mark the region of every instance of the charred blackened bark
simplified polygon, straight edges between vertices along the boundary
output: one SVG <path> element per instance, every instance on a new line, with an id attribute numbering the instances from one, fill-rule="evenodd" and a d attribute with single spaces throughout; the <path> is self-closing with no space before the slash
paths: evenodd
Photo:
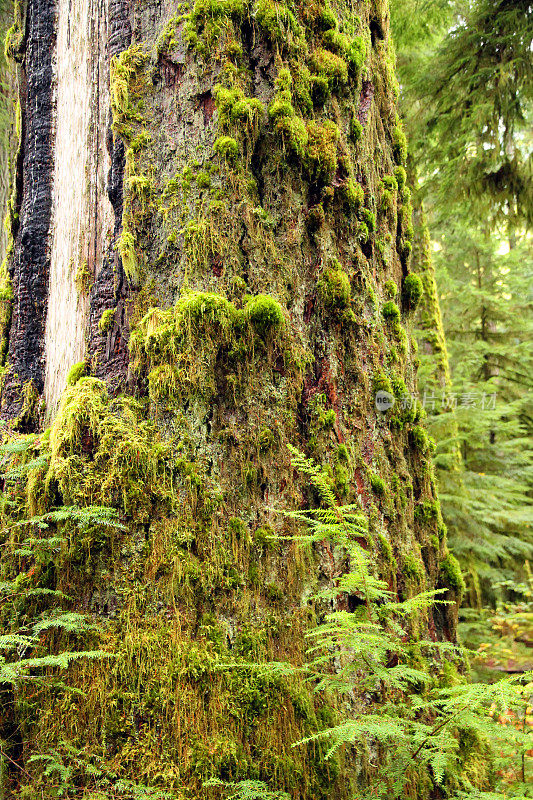
<path id="1" fill-rule="evenodd" d="M 123 191 L 125 160 L 125 148 L 122 139 L 113 135 L 111 110 L 109 108 L 109 120 L 107 134 L 107 146 L 111 161 L 108 177 L 107 191 L 114 212 L 114 228 L 112 240 L 109 244 L 105 253 L 102 266 L 96 277 L 90 296 L 90 316 L 88 336 L 88 354 L 93 374 L 106 380 L 112 389 L 116 391 L 123 386 L 127 377 L 129 356 L 128 349 L 128 309 L 127 299 L 130 293 L 120 255 L 115 247 L 122 229 Z M 109 35 L 108 50 L 110 59 L 124 51 L 131 43 L 131 27 L 129 17 L 129 4 L 123 0 L 111 0 L 109 7 Z M 111 307 L 115 309 L 113 324 L 103 333 L 97 325 L 104 312 Z"/>
<path id="2" fill-rule="evenodd" d="M 27 11 L 27 30 L 23 96 L 22 100 L 24 119 L 22 195 L 20 206 L 20 223 L 15 244 L 15 253 L 11 276 L 14 295 L 8 354 L 8 367 L 2 395 L 2 416 L 9 418 L 17 417 L 22 409 L 24 387 L 30 384 L 39 395 L 44 388 L 44 329 L 46 317 L 50 251 L 49 244 L 52 204 L 53 136 L 53 55 L 55 39 L 55 19 L 56 5 L 54 0 L 30 0 Z"/>

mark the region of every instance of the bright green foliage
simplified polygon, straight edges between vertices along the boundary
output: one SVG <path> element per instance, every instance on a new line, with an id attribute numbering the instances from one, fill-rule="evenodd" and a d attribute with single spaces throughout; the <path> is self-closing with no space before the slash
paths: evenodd
<path id="1" fill-rule="evenodd" d="M 8 496 L 2 493 L 0 519 L 3 538 L 3 551 L 0 559 L 3 633 L 0 637 L 0 681 L 5 685 L 21 686 L 25 681 L 35 687 L 61 685 L 57 672 L 67 670 L 70 664 L 86 659 L 101 659 L 110 655 L 98 649 L 80 649 L 78 645 L 84 641 L 97 642 L 99 629 L 91 617 L 69 610 L 70 598 L 49 584 L 50 563 L 57 568 L 64 563 L 69 542 L 81 542 L 85 536 L 105 531 L 109 534 L 123 528 L 114 509 L 94 506 L 61 508 L 43 515 L 20 519 L 16 505 L 10 501 L 36 470 L 40 470 L 48 460 L 46 452 L 32 458 L 41 447 L 33 436 L 21 436 L 6 440 L 0 449 L 0 456 L 6 469 L 6 485 L 12 486 Z"/>
<path id="2" fill-rule="evenodd" d="M 217 787 L 224 790 L 225 794 L 225 800 L 290 800 L 289 795 L 284 792 L 274 791 L 270 791 L 265 783 L 257 781 L 242 781 L 235 783 L 221 781 L 216 777 L 205 782 L 204 786 L 207 788 L 212 787 Z"/>
<path id="3" fill-rule="evenodd" d="M 431 235 L 437 246 L 433 253 L 445 328 L 438 325 L 438 298 L 429 276 L 432 246 L 427 234 L 420 252 L 420 273 L 424 281 L 424 296 L 420 304 L 422 369 L 420 385 L 438 398 L 435 408 L 430 408 L 429 424 L 437 439 L 436 466 L 451 549 L 459 559 L 467 582 L 466 603 L 479 608 L 486 602 L 502 602 L 511 584 L 522 585 L 525 561 L 533 556 L 530 503 L 532 480 L 530 382 L 531 299 L 525 291 L 531 269 L 530 244 L 525 228 L 531 207 L 531 172 L 527 162 L 531 90 L 531 16 L 528 4 L 477 0 L 467 5 L 454 2 L 435 2 L 414 15 L 412 2 L 392 4 L 407 123 L 425 197 Z M 464 611 L 472 631 L 472 611 Z M 451 369 L 446 358 L 445 332 Z"/>
<path id="4" fill-rule="evenodd" d="M 482 594 L 491 597 L 500 580 L 522 579 L 524 561 L 532 557 L 530 494 L 533 478 L 533 469 L 530 456 L 533 431 L 531 423 L 531 299 L 525 291 L 531 266 L 529 238 L 514 233 L 510 243 L 500 234 L 487 235 L 484 225 L 466 221 L 444 223 L 438 231 L 442 249 L 435 256 L 437 273 L 443 293 L 442 305 L 453 381 L 449 394 L 458 425 L 457 440 L 463 462 L 462 487 L 454 484 L 445 447 L 441 446 L 437 452 L 438 473 L 444 496 L 443 508 L 453 550 L 460 559 L 466 574 L 470 601 L 478 604 Z M 435 415 L 430 422 L 437 427 L 440 421 Z"/>
<path id="5" fill-rule="evenodd" d="M 433 163 L 440 162 L 438 178 L 433 181 L 433 188 L 443 206 L 452 200 L 465 202 L 468 207 L 476 206 L 484 216 L 515 217 L 531 224 L 532 177 L 529 160 L 533 74 L 530 49 L 533 30 L 531 10 L 527 2 L 477 0 L 468 5 L 452 3 L 448 24 L 426 62 L 406 65 L 409 89 L 423 100 L 413 120 L 417 142 L 421 142 L 420 157 L 431 172 Z M 409 50 L 418 46 L 415 42 L 409 42 Z"/>

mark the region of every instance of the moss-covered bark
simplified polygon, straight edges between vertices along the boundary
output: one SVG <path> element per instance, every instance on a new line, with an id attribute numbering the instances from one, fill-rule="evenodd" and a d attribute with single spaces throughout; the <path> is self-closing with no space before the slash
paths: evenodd
<path id="1" fill-rule="evenodd" d="M 348 565 L 326 543 L 309 551 L 271 537 L 289 524 L 274 511 L 313 503 L 290 466 L 289 442 L 324 464 L 339 500 L 359 503 L 367 515 L 381 570 L 400 597 L 440 584 L 453 600 L 461 589 L 447 551 L 431 462 L 431 444 L 421 424 L 421 407 L 405 400 L 416 387 L 416 349 L 409 322 L 421 292 L 408 267 L 413 236 L 410 195 L 405 176 L 406 142 L 396 112 L 396 85 L 386 2 L 286 4 L 272 1 L 199 0 L 193 5 L 147 1 L 112 5 L 110 91 L 112 110 L 110 196 L 116 216 L 114 238 L 91 286 L 86 364 L 74 365 L 51 431 L 39 434 L 39 421 L 10 399 L 3 412 L 24 430 L 34 424 L 29 473 L 9 485 L 3 528 L 6 578 L 22 568 L 28 586 L 59 589 L 100 621 L 99 646 L 113 655 L 112 659 L 72 663 L 67 677 L 83 696 L 59 688 L 20 689 L 15 702 L 23 740 L 15 759 L 24 770 L 7 765 L 8 781 L 22 796 L 54 796 L 41 762 L 29 757 L 53 751 L 72 765 L 72 786 L 92 786 L 87 763 L 105 775 L 164 788 L 186 798 L 205 797 L 204 779 L 260 778 L 300 799 L 349 798 L 366 754 L 324 763 L 320 746 L 292 749 L 292 742 L 335 720 L 335 707 L 315 700 L 309 687 L 295 679 L 265 677 L 247 669 L 221 670 L 221 663 L 274 660 L 302 663 L 305 631 L 324 612 L 309 599 L 317 585 L 334 582 Z M 106 533 L 93 524 L 82 530 L 66 520 L 67 542 L 40 563 L 17 562 L 14 520 L 58 506 L 91 505 L 116 507 L 127 530 Z M 431 637 L 455 639 L 455 604 L 421 622 Z M 396 402 L 387 412 L 376 409 L 375 392 L 388 391 Z M 351 608 L 356 598 L 337 596 L 338 607 Z M 4 623 L 19 612 L 8 606 Z"/>

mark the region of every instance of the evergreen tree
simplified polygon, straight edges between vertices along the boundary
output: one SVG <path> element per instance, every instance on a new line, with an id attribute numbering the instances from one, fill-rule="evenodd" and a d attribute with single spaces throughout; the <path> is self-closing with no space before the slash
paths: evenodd
<path id="1" fill-rule="evenodd" d="M 431 400 L 427 405 L 431 426 L 438 441 L 436 463 L 444 514 L 453 548 L 467 573 L 468 603 L 477 607 L 521 594 L 525 579 L 524 564 L 531 555 L 531 359 L 531 243 L 526 226 L 530 220 L 531 180 L 528 118 L 531 96 L 531 63 L 529 51 L 533 26 L 529 3 L 437 3 L 420 8 L 416 24 L 410 23 L 406 6 L 394 3 L 392 19 L 396 27 L 403 105 L 421 185 L 414 206 L 425 203 L 432 240 L 414 251 L 422 276 L 435 267 L 447 346 L 435 339 L 435 328 L 427 325 L 439 310 L 428 282 L 419 317 L 422 367 L 419 384 Z M 477 643 L 487 632 L 478 619 Z"/>

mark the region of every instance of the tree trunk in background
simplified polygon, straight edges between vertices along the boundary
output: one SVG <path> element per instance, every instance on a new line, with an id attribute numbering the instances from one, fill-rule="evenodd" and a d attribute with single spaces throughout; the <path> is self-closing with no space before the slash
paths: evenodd
<path id="1" fill-rule="evenodd" d="M 388 2 L 346 4 L 300 3 L 293 7 L 267 0 L 249 6 L 237 0 L 198 2 L 189 14 L 173 0 L 28 0 L 7 42 L 19 65 L 22 111 L 20 173 L 11 223 L 13 242 L 2 298 L 14 294 L 3 330 L 7 340 L 2 395 L 2 417 L 22 434 L 52 428 L 32 445 L 45 462 L 35 466 L 24 497 L 28 516 L 62 504 L 116 506 L 128 530 L 108 536 L 97 529 L 71 540 L 58 570 L 41 564 L 27 581 L 61 590 L 74 599 L 74 610 L 94 612 L 103 627 L 101 646 L 114 654 L 113 660 L 72 664 L 68 678 L 85 696 L 21 689 L 16 706 L 24 743 L 7 767 L 12 787 L 46 792 L 46 780 L 29 756 L 54 750 L 67 760 L 66 743 L 99 759 L 97 767 L 121 778 L 202 796 L 202 781 L 214 774 L 223 779 L 262 778 L 296 798 L 352 797 L 350 770 L 322 760 L 319 748 L 292 748 L 291 743 L 332 721 L 331 714 L 305 686 L 290 690 L 281 681 L 215 669 L 227 661 L 303 660 L 305 630 L 325 612 L 309 599 L 319 585 L 334 584 L 347 565 L 326 543 L 309 551 L 268 537 L 289 527 L 273 509 L 294 509 L 317 502 L 290 467 L 289 443 L 325 466 L 340 502 L 359 502 L 368 516 L 381 572 L 401 597 L 442 584 L 456 597 L 441 566 L 448 554 L 427 439 L 420 435 L 420 408 L 401 401 L 416 388 L 416 357 L 408 322 L 417 300 L 408 276 L 412 234 L 409 195 L 405 182 L 405 141 L 397 117 L 393 56 L 389 50 Z M 431 612 L 425 624 L 430 637 L 455 639 L 455 604 Z M 377 390 L 396 397 L 392 409 L 376 410 Z M 352 609 L 359 597 L 337 596 L 336 607 Z M 79 767 L 72 782 L 84 786 Z"/>

